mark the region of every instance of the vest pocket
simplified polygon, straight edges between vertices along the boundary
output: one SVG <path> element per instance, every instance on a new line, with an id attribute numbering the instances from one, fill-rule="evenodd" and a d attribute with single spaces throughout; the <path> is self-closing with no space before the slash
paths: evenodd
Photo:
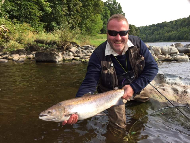
<path id="1" fill-rule="evenodd" d="M 108 90 L 114 89 L 115 85 L 117 85 L 117 83 L 116 74 L 113 66 L 111 66 L 112 62 L 102 61 L 102 69 L 101 73 L 100 86 L 106 88 L 110 89 Z"/>

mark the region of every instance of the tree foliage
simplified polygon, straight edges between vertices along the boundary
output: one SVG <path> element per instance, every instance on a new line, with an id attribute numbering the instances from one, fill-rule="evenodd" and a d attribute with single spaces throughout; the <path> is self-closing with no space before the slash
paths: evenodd
<path id="1" fill-rule="evenodd" d="M 139 27 L 138 29 L 135 25 L 131 25 L 130 23 L 129 27 L 130 31 L 129 32 L 130 35 L 133 35 L 138 36 L 140 32 Z"/>
<path id="2" fill-rule="evenodd" d="M 106 0 L 108 1 L 104 2 L 104 6 L 102 15 L 103 27 L 101 30 L 101 33 L 106 33 L 107 31 L 107 24 L 108 20 L 110 17 L 111 16 L 114 14 L 121 14 L 125 15 L 125 14 L 122 10 L 122 8 L 120 4 L 121 3 L 119 3 L 115 0 Z"/>
<path id="3" fill-rule="evenodd" d="M 48 31 L 51 31 L 59 29 L 65 29 L 65 27 L 69 28 L 71 30 L 79 29 L 83 33 L 91 34 L 95 34 L 99 33 L 103 26 L 103 22 L 102 21 L 101 16 L 103 9 L 103 1 L 99 0 L 31 0 L 29 1 L 25 0 L 19 1 L 21 0 L 3 0 L 4 3 L 0 5 L 2 10 L 1 12 L 0 10 L 1 15 L 0 16 L 6 18 L 13 20 L 16 19 L 17 21 L 24 22 L 31 24 L 31 26 L 39 30 L 39 27 L 43 28 Z"/>
<path id="4" fill-rule="evenodd" d="M 190 15 L 189 17 L 176 20 L 168 22 L 164 22 L 156 24 L 151 25 L 149 26 L 145 26 L 139 27 L 140 32 L 140 36 L 142 39 L 143 40 L 147 42 L 164 41 L 190 41 Z"/>
<path id="5" fill-rule="evenodd" d="M 1 13 L 5 14 L 3 16 L 12 20 L 15 19 L 21 22 L 25 22 L 30 24 L 37 29 L 40 27 L 43 27 L 43 23 L 40 21 L 42 16 L 44 12 L 49 12 L 52 10 L 50 9 L 49 8 L 49 3 L 45 2 L 45 0 L 30 0 L 30 2 L 29 2 L 26 0 L 21 0 L 23 1 L 17 0 L 5 0 L 1 7 L 2 7 L 3 12 Z"/>
<path id="6" fill-rule="evenodd" d="M 103 25 L 102 22 L 101 18 L 101 14 L 103 10 L 103 2 L 100 0 L 80 0 L 82 4 L 81 12 L 80 17 L 81 15 L 81 20 L 79 24 L 79 27 L 83 33 L 88 33 L 86 34 L 94 35 L 101 32 L 99 31 L 101 30 Z"/>
<path id="7" fill-rule="evenodd" d="M 31 25 L 37 31 L 46 31 L 63 30 L 68 29 L 68 31 L 79 31 L 80 34 L 95 35 L 101 32 L 101 33 L 105 34 L 107 29 L 107 22 L 111 15 L 116 14 L 121 14 L 125 15 L 120 4 L 115 0 L 107 0 L 105 3 L 101 0 L 28 0 L 0 0 L 0 17 L 9 20 L 14 23 L 26 23 Z M 135 27 L 134 25 L 130 25 L 130 30 L 129 34 L 134 35 L 140 36 L 144 41 L 171 41 L 190 40 L 190 17 L 185 18 L 169 22 L 165 22 L 151 25 L 149 26 Z"/>

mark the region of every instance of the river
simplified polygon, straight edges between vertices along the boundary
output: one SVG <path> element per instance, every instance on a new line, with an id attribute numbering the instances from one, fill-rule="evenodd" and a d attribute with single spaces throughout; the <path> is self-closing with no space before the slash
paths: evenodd
<path id="1" fill-rule="evenodd" d="M 146 43 L 150 46 L 169 46 L 176 43 L 180 43 L 184 45 L 189 44 L 190 44 L 190 40 L 189 42 L 148 42 Z"/>
<path id="2" fill-rule="evenodd" d="M 59 102 L 67 99 L 74 98 L 77 91 L 85 75 L 87 64 L 76 64 L 72 63 L 68 64 L 42 63 L 36 63 L 33 61 L 29 61 L 22 63 L 9 62 L 5 63 L 0 63 L 0 143 L 76 143 L 92 143 L 131 142 L 174 142 L 178 143 L 180 142 L 187 143 L 190 139 L 190 131 L 186 129 L 183 125 L 179 124 L 177 128 L 172 126 L 173 124 L 166 125 L 159 121 L 163 121 L 163 119 L 159 120 L 156 115 L 154 119 L 148 115 L 154 111 L 153 105 L 149 102 L 143 103 L 138 103 L 128 102 L 126 105 L 127 130 L 124 140 L 117 135 L 112 134 L 107 130 L 108 118 L 107 116 L 96 116 L 82 121 L 78 121 L 76 124 L 63 126 L 59 123 L 42 121 L 38 117 L 41 112 L 51 106 Z M 189 80 L 190 64 L 188 63 L 166 63 L 161 65 L 161 72 L 172 74 L 175 72 L 180 75 L 180 69 L 183 74 L 183 77 Z M 176 70 L 175 71 L 167 70 L 169 66 Z M 138 119 L 142 117 L 142 121 Z M 129 133 L 131 137 L 127 135 Z"/>

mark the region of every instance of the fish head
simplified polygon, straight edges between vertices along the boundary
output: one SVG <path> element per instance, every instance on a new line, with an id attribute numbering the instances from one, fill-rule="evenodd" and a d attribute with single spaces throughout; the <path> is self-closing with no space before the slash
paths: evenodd
<path id="1" fill-rule="evenodd" d="M 40 113 L 39 118 L 40 119 L 47 121 L 61 122 L 69 119 L 70 117 L 69 113 L 68 115 L 64 107 L 63 106 L 62 108 L 60 104 L 56 104 L 58 105 L 55 105 Z"/>

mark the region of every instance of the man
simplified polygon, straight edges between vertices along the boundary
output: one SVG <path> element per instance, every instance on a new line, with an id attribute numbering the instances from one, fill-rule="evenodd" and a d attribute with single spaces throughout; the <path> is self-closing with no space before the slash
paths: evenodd
<path id="1" fill-rule="evenodd" d="M 88 66 L 86 76 L 79 89 L 76 97 L 82 96 L 87 93 L 94 93 L 98 85 L 97 92 L 103 92 L 117 88 L 123 88 L 124 92 L 123 99 L 129 100 L 143 89 L 145 88 L 147 84 L 151 82 L 156 75 L 158 71 L 158 67 L 155 61 L 150 53 L 148 49 L 141 39 L 135 36 L 129 36 L 128 33 L 129 29 L 129 25 L 127 20 L 122 14 L 116 14 L 111 16 L 108 22 L 107 27 L 107 40 L 98 47 L 96 49 L 92 54 Z M 114 126 L 121 128 L 125 128 L 126 126 L 125 105 L 120 105 L 111 107 L 108 111 L 110 123 Z M 73 124 L 77 122 L 78 116 L 73 114 L 68 121 L 64 121 L 63 124 Z"/>

